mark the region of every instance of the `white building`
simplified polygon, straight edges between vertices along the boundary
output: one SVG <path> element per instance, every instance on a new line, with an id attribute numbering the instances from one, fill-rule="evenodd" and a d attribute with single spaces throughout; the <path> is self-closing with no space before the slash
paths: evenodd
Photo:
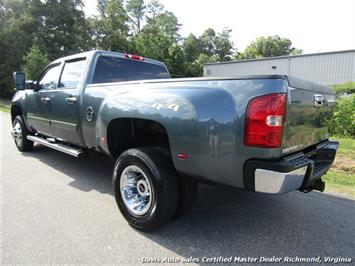
<path id="1" fill-rule="evenodd" d="M 204 76 L 211 77 L 228 77 L 248 75 L 271 74 L 286 74 L 310 81 L 320 84 L 329 86 L 351 80 L 355 81 L 355 50 L 348 50 L 344 51 L 328 52 L 322 53 L 308 54 L 293 56 L 287 56 L 267 58 L 215 63 L 209 63 L 204 66 Z"/>

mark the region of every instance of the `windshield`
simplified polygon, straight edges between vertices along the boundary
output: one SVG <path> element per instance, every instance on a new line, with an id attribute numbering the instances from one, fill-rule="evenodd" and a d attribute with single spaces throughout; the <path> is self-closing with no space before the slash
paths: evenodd
<path id="1" fill-rule="evenodd" d="M 92 83 L 104 83 L 117 82 L 138 80 L 155 79 L 162 79 L 171 78 L 167 70 L 164 65 L 160 65 L 136 60 L 113 57 L 104 56 L 100 56 L 97 62 Z"/>

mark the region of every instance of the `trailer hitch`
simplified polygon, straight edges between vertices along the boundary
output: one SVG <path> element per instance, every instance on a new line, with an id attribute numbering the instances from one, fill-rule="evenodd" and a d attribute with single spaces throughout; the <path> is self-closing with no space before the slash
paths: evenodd
<path id="1" fill-rule="evenodd" d="M 325 188 L 325 182 L 320 178 L 315 180 L 314 180 L 311 185 L 311 186 L 308 187 L 303 189 L 300 189 L 301 192 L 307 193 L 313 191 L 311 190 L 316 190 L 322 192 L 324 192 Z"/>

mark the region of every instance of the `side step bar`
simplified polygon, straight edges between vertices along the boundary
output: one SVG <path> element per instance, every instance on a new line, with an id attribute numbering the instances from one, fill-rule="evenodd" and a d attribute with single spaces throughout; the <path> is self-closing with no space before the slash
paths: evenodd
<path id="1" fill-rule="evenodd" d="M 75 148 L 59 143 L 54 143 L 47 140 L 41 137 L 28 135 L 27 138 L 27 139 L 41 144 L 48 147 L 59 151 L 70 155 L 76 157 L 78 157 L 84 154 L 84 151 L 83 151 L 79 149 Z"/>

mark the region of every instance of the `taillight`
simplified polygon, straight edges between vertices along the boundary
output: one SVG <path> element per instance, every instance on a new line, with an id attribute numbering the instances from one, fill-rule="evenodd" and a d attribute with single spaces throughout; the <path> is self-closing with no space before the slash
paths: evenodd
<path id="1" fill-rule="evenodd" d="M 270 148 L 275 148 L 281 146 L 286 102 L 286 94 L 270 94 L 258 97 L 257 97 L 250 101 L 247 107 L 245 128 L 244 135 L 244 144 L 248 146 Z"/>

